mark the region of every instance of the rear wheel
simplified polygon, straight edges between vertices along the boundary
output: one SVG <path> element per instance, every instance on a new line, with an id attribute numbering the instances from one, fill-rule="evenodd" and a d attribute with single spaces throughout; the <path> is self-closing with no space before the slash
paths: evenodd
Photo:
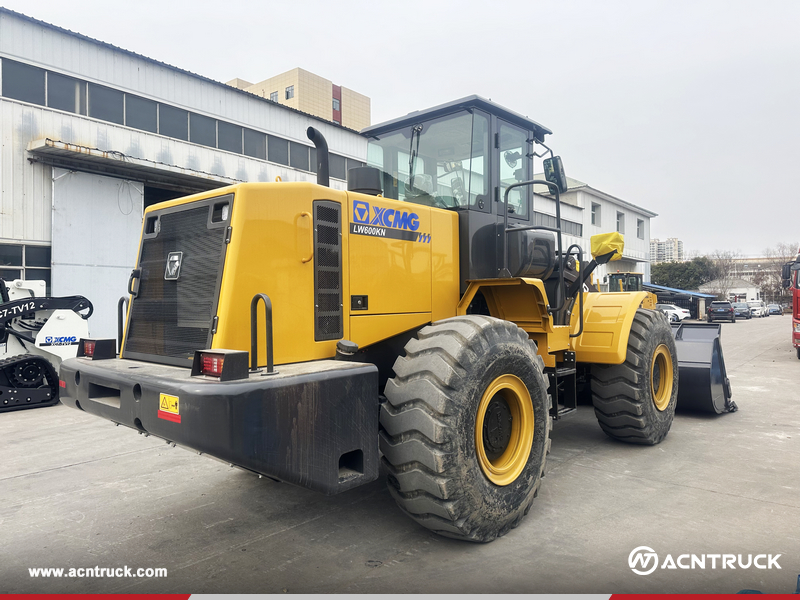
<path id="1" fill-rule="evenodd" d="M 631 326 L 625 362 L 619 365 L 593 365 L 591 387 L 596 416 L 603 431 L 612 438 L 627 442 L 653 445 L 662 441 L 670 429 L 674 417 L 678 387 L 678 367 L 674 340 L 669 326 L 651 310 L 638 309 Z"/>
<path id="2" fill-rule="evenodd" d="M 388 488 L 402 510 L 423 526 L 445 536 L 486 543 L 516 527 L 532 505 L 543 477 L 550 432 L 549 401 L 542 360 L 526 333 L 510 322 L 484 316 L 470 315 L 440 321 L 423 329 L 405 347 L 406 356 L 398 358 L 394 366 L 396 377 L 387 382 L 381 414 L 380 446 L 389 475 Z"/>

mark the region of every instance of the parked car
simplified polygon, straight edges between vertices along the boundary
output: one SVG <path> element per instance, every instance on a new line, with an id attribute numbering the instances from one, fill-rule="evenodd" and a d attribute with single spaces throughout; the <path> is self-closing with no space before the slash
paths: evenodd
<path id="1" fill-rule="evenodd" d="M 768 314 L 771 315 L 775 314 L 778 315 L 782 315 L 782 309 L 780 305 L 776 304 L 771 304 L 767 306 L 768 310 Z"/>
<path id="2" fill-rule="evenodd" d="M 736 316 L 735 311 L 732 305 L 729 301 L 713 301 L 709 306 L 707 310 L 707 320 L 709 323 L 720 320 L 729 320 L 734 324 L 736 321 Z"/>
<path id="3" fill-rule="evenodd" d="M 691 314 L 689 310 L 670 304 L 657 304 L 656 308 L 660 310 L 666 314 L 671 322 L 680 322 L 687 318 L 691 317 Z"/>
<path id="4" fill-rule="evenodd" d="M 763 301 L 755 300 L 757 301 L 748 301 L 747 303 L 751 310 L 752 317 L 767 317 L 767 311 L 766 306 Z"/>
<path id="5" fill-rule="evenodd" d="M 746 302 L 733 302 L 732 305 L 734 309 L 735 315 L 737 317 L 748 319 L 752 319 L 752 314 L 750 308 Z"/>

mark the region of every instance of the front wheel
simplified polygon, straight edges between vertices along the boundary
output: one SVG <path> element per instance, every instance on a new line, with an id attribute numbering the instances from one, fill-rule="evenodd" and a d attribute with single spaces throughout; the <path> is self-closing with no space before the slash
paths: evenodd
<path id="1" fill-rule="evenodd" d="M 470 541 L 489 542 L 517 526 L 532 504 L 543 477 L 550 432 L 549 400 L 543 362 L 533 341 L 513 323 L 490 317 L 471 315 L 442 320 L 424 328 L 405 346 L 405 354 L 394 363 L 395 378 L 388 380 L 380 418 L 380 447 L 388 473 L 389 490 L 401 509 L 423 526 L 442 535 Z"/>
<path id="2" fill-rule="evenodd" d="M 797 349 L 796 347 L 797 358 L 800 359 L 800 347 L 798 347 Z"/>
<path id="3" fill-rule="evenodd" d="M 592 398 L 597 418 L 602 429 L 609 437 L 626 442 L 653 445 L 662 441 L 669 431 L 674 417 L 678 388 L 678 368 L 676 348 L 670 327 L 651 310 L 637 309 L 630 331 L 625 362 L 619 365 L 593 365 L 591 373 Z"/>

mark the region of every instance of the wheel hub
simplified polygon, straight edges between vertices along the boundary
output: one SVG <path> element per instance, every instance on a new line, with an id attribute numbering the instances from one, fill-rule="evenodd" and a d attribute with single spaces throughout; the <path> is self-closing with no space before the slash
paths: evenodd
<path id="1" fill-rule="evenodd" d="M 671 397 L 674 383 L 673 378 L 673 367 L 672 356 L 666 345 L 662 344 L 656 348 L 653 356 L 650 373 L 651 396 L 658 411 L 664 411 L 669 404 Z"/>
<path id="2" fill-rule="evenodd" d="M 495 460 L 501 456 L 503 452 L 507 447 L 512 434 L 512 430 L 513 418 L 508 404 L 501 396 L 497 395 L 491 401 L 488 406 L 484 417 L 483 434 L 483 441 L 489 460 Z"/>
<path id="3" fill-rule="evenodd" d="M 521 379 L 514 375 L 506 374 L 496 378 L 485 390 L 478 406 L 475 425 L 475 446 L 479 465 L 487 479 L 497 486 L 505 486 L 514 482 L 524 470 L 531 453 L 534 431 L 534 420 L 533 407 L 530 393 Z"/>

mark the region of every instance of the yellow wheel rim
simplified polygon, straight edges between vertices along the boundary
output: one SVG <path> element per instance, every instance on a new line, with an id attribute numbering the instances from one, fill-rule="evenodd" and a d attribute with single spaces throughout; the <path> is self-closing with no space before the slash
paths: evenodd
<path id="1" fill-rule="evenodd" d="M 656 407 L 660 411 L 664 411 L 669 404 L 671 397 L 674 383 L 673 378 L 673 365 L 672 356 L 667 345 L 661 344 L 656 349 L 653 356 L 650 373 L 650 384 L 653 401 Z"/>
<path id="2" fill-rule="evenodd" d="M 476 416 L 475 433 L 476 452 L 481 468 L 488 479 L 497 486 L 505 486 L 514 482 L 523 471 L 530 455 L 534 431 L 534 415 L 530 394 L 524 383 L 516 376 L 508 374 L 497 378 L 488 386 L 481 399 Z"/>

